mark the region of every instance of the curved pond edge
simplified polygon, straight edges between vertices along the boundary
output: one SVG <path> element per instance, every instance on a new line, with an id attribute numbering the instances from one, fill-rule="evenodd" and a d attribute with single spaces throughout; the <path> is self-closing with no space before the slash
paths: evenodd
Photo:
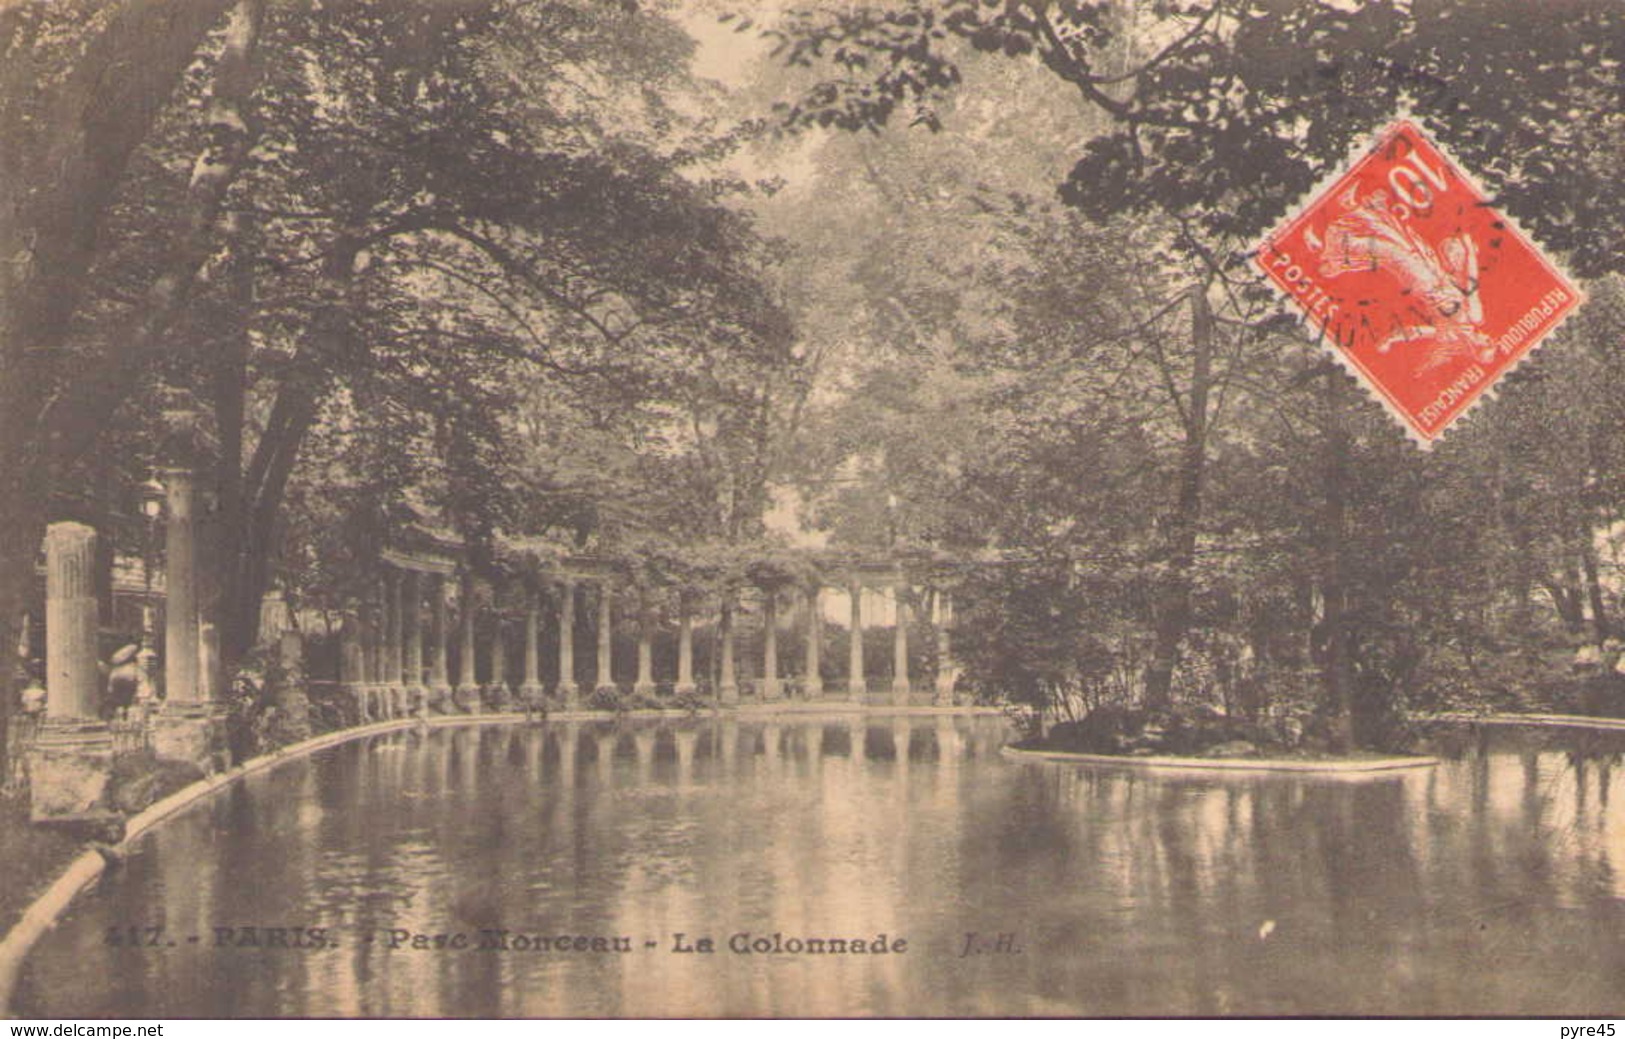
<path id="1" fill-rule="evenodd" d="M 1108 766 L 1135 770 L 1165 772 L 1200 772 L 1212 774 L 1281 774 L 1355 780 L 1381 777 L 1399 771 L 1432 767 L 1441 763 L 1438 758 L 1426 756 L 1401 756 L 1343 761 L 1270 758 L 1208 758 L 1177 756 L 1127 756 L 1057 751 L 1027 750 L 1006 746 L 1001 750 L 1005 756 L 1019 760 Z"/>
<path id="2" fill-rule="evenodd" d="M 1458 724 L 1577 728 L 1601 731 L 1625 731 L 1625 719 L 1582 715 L 1550 714 L 1524 714 L 1506 713 L 1476 714 L 1464 712 L 1441 712 L 1418 716 L 1416 720 L 1422 722 L 1438 722 Z"/>
<path id="3" fill-rule="evenodd" d="M 980 706 L 894 705 L 848 701 L 812 702 L 789 701 L 738 705 L 695 712 L 671 709 L 641 709 L 620 713 L 592 710 L 554 711 L 546 713 L 498 712 L 476 714 L 400 718 L 329 732 L 277 749 L 197 781 L 152 804 L 127 820 L 124 838 L 112 849 L 117 854 L 126 854 L 135 842 L 162 822 L 239 780 L 324 749 L 371 736 L 419 728 L 613 721 L 624 718 L 669 718 L 771 717 L 780 715 L 983 716 L 1003 714 L 1001 708 Z M 76 898 L 104 874 L 108 859 L 98 850 L 88 850 L 79 855 L 25 910 L 0 942 L 0 1018 L 9 1018 L 11 998 L 25 958 L 39 939 L 51 929 Z"/>

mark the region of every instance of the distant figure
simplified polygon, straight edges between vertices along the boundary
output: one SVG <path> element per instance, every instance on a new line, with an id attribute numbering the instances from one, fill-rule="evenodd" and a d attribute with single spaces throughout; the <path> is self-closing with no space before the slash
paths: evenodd
<path id="1" fill-rule="evenodd" d="M 110 719 L 116 717 L 121 709 L 127 708 L 134 703 L 140 680 L 137 645 L 129 644 L 119 649 L 110 659 L 106 691 L 101 708 L 102 717 Z"/>

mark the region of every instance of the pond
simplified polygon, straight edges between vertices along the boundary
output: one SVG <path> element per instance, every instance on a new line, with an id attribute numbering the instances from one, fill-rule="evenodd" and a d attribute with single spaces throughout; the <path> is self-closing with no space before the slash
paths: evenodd
<path id="1" fill-rule="evenodd" d="M 13 1008 L 24 1017 L 1099 1015 L 1618 1015 L 1625 1003 L 1625 801 L 1618 743 L 1579 733 L 1462 733 L 1440 767 L 1354 783 L 1293 776 L 1181 776 L 1007 760 L 998 751 L 1009 734 L 999 717 L 832 715 L 439 728 L 363 738 L 249 778 L 156 829 L 40 943 L 25 967 Z"/>

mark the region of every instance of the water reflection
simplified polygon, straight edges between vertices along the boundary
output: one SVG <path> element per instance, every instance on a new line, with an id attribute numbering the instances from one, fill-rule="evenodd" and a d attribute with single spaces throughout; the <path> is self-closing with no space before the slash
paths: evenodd
<path id="1" fill-rule="evenodd" d="M 1455 733 L 1441 768 L 1355 785 L 1296 777 L 1197 777 L 1011 763 L 997 754 L 1006 734 L 998 718 L 832 716 L 804 719 L 721 718 L 632 724 L 584 723 L 399 732 L 344 746 L 250 779 L 160 829 L 41 945 L 26 968 L 16 1008 L 26 1016 L 1042 1015 L 1615 1013 L 1625 953 L 1625 829 L 1619 809 L 1620 744 L 1572 734 Z M 907 953 L 857 956 L 733 955 L 725 943 L 735 934 L 907 938 Z M 485 930 L 548 936 L 628 936 L 631 953 L 433 949 L 434 938 Z M 109 927 L 163 926 L 157 948 L 107 944 Z M 673 953 L 675 934 L 716 939 L 716 953 Z M 319 927 L 337 947 L 292 948 Z M 426 950 L 397 938 L 423 934 Z"/>

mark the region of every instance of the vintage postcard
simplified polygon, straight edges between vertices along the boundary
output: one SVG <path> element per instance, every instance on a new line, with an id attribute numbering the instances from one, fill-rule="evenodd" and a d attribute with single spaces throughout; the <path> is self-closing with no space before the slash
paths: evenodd
<path id="1" fill-rule="evenodd" d="M 1412 4 L 1393 0 L 5 0 L 0 3 L 0 841 L 0 1014 L 35 1021 L 687 1018 L 1554 1018 L 1612 1029 L 1625 953 L 1625 409 L 1615 385 L 1625 353 L 1624 2 Z"/>

